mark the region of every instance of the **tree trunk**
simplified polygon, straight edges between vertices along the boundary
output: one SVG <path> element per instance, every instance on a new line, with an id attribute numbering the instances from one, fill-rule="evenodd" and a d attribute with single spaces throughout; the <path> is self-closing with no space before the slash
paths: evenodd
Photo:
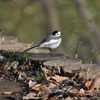
<path id="1" fill-rule="evenodd" d="M 58 15 L 57 17 L 56 10 L 54 4 L 52 0 L 42 0 L 42 2 L 44 6 L 44 7 L 46 10 L 46 12 L 49 23 L 50 30 L 51 32 L 55 30 L 58 30 L 59 28 Z"/>

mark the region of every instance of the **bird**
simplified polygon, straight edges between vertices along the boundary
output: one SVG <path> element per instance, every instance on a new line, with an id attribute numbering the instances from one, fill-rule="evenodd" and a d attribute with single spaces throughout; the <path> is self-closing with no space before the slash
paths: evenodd
<path id="1" fill-rule="evenodd" d="M 45 38 L 37 45 L 29 48 L 23 51 L 23 53 L 30 50 L 34 48 L 48 48 L 51 53 L 52 48 L 53 49 L 56 49 L 60 44 L 62 40 L 61 36 L 62 34 L 63 33 L 57 30 L 56 30 L 54 31 Z"/>

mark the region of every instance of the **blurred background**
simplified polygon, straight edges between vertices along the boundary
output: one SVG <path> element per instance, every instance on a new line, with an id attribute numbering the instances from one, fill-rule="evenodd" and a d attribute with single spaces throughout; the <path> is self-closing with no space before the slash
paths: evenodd
<path id="1" fill-rule="evenodd" d="M 4 30 L 5 31 L 5 35 L 10 35 L 17 36 L 20 42 L 30 43 L 34 42 L 34 46 L 35 45 L 41 41 L 45 36 L 55 30 L 59 30 L 65 34 L 62 36 L 63 40 L 61 46 L 59 47 L 60 52 L 64 52 L 65 54 L 70 56 L 74 56 L 76 50 L 79 42 L 79 45 L 78 52 L 79 58 L 83 59 L 84 63 L 86 61 L 98 53 L 100 49 L 100 42 L 99 44 L 100 38 L 100 0 L 0 0 L 0 29 Z M 100 56 L 97 56 L 93 61 L 93 63 L 100 63 Z"/>

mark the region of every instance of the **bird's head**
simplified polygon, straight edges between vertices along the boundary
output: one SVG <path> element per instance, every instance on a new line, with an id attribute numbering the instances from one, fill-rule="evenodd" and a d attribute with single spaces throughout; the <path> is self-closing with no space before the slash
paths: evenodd
<path id="1" fill-rule="evenodd" d="M 61 32 L 56 30 L 57 31 L 52 32 L 52 35 L 56 37 L 60 37 L 62 33 Z"/>

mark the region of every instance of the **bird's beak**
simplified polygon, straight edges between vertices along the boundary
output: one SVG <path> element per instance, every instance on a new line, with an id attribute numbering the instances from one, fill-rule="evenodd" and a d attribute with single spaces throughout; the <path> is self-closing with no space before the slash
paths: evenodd
<path id="1" fill-rule="evenodd" d="M 65 33 L 60 33 L 63 34 Z"/>

